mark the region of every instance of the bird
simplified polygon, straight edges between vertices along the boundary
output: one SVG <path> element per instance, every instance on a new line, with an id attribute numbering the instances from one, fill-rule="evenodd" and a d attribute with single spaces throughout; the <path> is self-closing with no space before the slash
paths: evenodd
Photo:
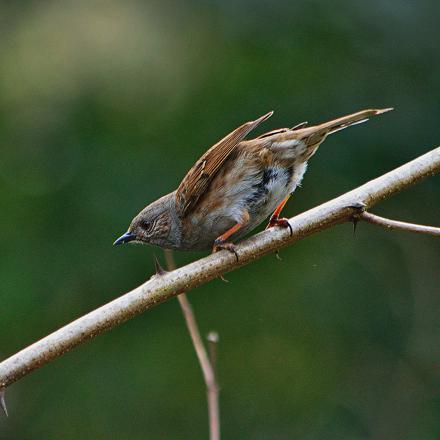
<path id="1" fill-rule="evenodd" d="M 162 248 L 185 251 L 226 250 L 233 252 L 238 259 L 235 242 L 247 234 L 269 217 L 268 228 L 277 226 L 292 229 L 287 219 L 281 217 L 281 212 L 291 195 L 300 184 L 306 171 L 309 159 L 314 155 L 327 136 L 354 125 L 366 122 L 369 118 L 389 111 L 394 108 L 362 110 L 312 127 L 306 121 L 289 128 L 276 129 L 245 141 L 247 135 L 272 115 L 272 111 L 255 120 L 244 123 L 223 138 L 205 152 L 196 162 L 185 176 L 176 190 L 149 204 L 134 217 L 126 233 L 117 239 L 113 244 L 136 243 L 156 245 Z"/>

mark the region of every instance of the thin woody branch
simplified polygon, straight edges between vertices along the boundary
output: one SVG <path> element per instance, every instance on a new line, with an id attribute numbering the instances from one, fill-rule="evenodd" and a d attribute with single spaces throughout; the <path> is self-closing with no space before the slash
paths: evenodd
<path id="1" fill-rule="evenodd" d="M 0 363 L 0 389 L 6 387 L 32 371 L 55 359 L 78 345 L 179 294 L 204 284 L 226 272 L 232 271 L 280 248 L 294 243 L 308 236 L 349 220 L 359 212 L 358 204 L 363 203 L 367 209 L 402 190 L 440 171 L 440 147 L 439 147 L 347 193 L 294 217 L 289 220 L 293 233 L 286 229 L 273 228 L 253 236 L 237 245 L 239 261 L 229 251 L 222 251 L 208 256 L 168 273 L 156 275 L 138 287 L 105 305 L 81 317 L 24 349 Z"/>
<path id="2" fill-rule="evenodd" d="M 217 383 L 216 376 L 212 361 L 208 356 L 205 346 L 202 340 L 193 309 L 185 293 L 181 293 L 177 297 L 198 359 L 201 367 L 206 387 L 207 395 L 209 422 L 210 440 L 220 440 L 220 422 L 219 395 L 219 388 Z M 165 250 L 165 256 L 167 263 L 168 269 L 173 270 L 176 268 L 172 252 L 169 250 Z"/>
<path id="3" fill-rule="evenodd" d="M 372 224 L 380 226 L 387 229 L 398 230 L 422 234 L 434 235 L 435 236 L 440 236 L 440 228 L 431 226 L 423 225 L 416 224 L 393 220 L 378 216 L 369 212 L 364 211 L 358 215 L 358 218 Z"/>
<path id="4" fill-rule="evenodd" d="M 209 422 L 210 436 L 210 440 L 220 440 L 220 424 L 219 393 L 219 389 L 216 378 L 215 372 L 207 353 L 200 335 L 191 305 L 187 298 L 186 294 L 183 293 L 177 296 L 179 302 L 197 355 L 202 371 L 206 387 L 207 395 Z"/>

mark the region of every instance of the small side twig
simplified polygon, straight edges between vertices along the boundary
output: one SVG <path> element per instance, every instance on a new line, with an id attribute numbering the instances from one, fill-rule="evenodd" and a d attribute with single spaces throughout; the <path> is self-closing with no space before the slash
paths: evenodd
<path id="1" fill-rule="evenodd" d="M 357 217 L 357 218 L 365 221 L 372 224 L 383 227 L 387 229 L 392 229 L 399 230 L 416 233 L 432 235 L 436 236 L 440 236 L 440 227 L 436 227 L 416 224 L 393 220 L 378 216 L 366 211 L 362 211 Z"/>
<path id="2" fill-rule="evenodd" d="M 220 421 L 219 398 L 219 388 L 217 383 L 215 371 L 212 362 L 208 356 L 206 349 L 203 343 L 194 313 L 190 303 L 185 293 L 181 293 L 177 297 L 194 347 L 202 370 L 207 392 L 207 396 L 209 420 L 210 440 L 220 440 Z M 168 269 L 173 271 L 176 267 L 171 249 L 164 251 Z"/>

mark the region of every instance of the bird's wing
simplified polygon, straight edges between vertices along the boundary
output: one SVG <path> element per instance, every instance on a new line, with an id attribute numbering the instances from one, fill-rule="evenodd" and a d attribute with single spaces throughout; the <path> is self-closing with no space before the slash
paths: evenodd
<path id="1" fill-rule="evenodd" d="M 281 128 L 283 129 L 279 129 L 273 130 L 269 132 L 264 133 L 256 138 L 257 139 L 261 139 L 272 136 L 272 135 L 284 133 L 290 130 L 287 128 Z"/>
<path id="2" fill-rule="evenodd" d="M 283 128 L 270 131 L 271 132 L 264 133 L 257 138 L 255 139 L 261 139 L 272 136 L 273 135 L 280 134 L 284 133 L 301 129 L 307 126 L 308 122 L 303 122 L 298 124 L 291 128 Z"/>
<path id="3" fill-rule="evenodd" d="M 176 206 L 180 216 L 186 215 L 196 204 L 201 195 L 205 192 L 212 180 L 223 164 L 236 147 L 245 137 L 248 134 L 260 124 L 271 116 L 274 112 L 270 112 L 253 121 L 247 122 L 236 129 L 222 139 L 213 146 L 196 162 L 183 179 L 176 192 Z"/>

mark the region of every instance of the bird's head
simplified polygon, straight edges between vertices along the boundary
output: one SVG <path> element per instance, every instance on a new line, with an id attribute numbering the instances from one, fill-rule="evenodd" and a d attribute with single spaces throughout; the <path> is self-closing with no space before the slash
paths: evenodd
<path id="1" fill-rule="evenodd" d="M 171 196 L 170 193 L 145 207 L 132 221 L 127 232 L 116 240 L 113 244 L 118 245 L 131 242 L 136 243 L 146 243 L 168 248 L 171 239 L 170 234 L 172 227 L 172 223 L 171 210 L 173 209 Z"/>

